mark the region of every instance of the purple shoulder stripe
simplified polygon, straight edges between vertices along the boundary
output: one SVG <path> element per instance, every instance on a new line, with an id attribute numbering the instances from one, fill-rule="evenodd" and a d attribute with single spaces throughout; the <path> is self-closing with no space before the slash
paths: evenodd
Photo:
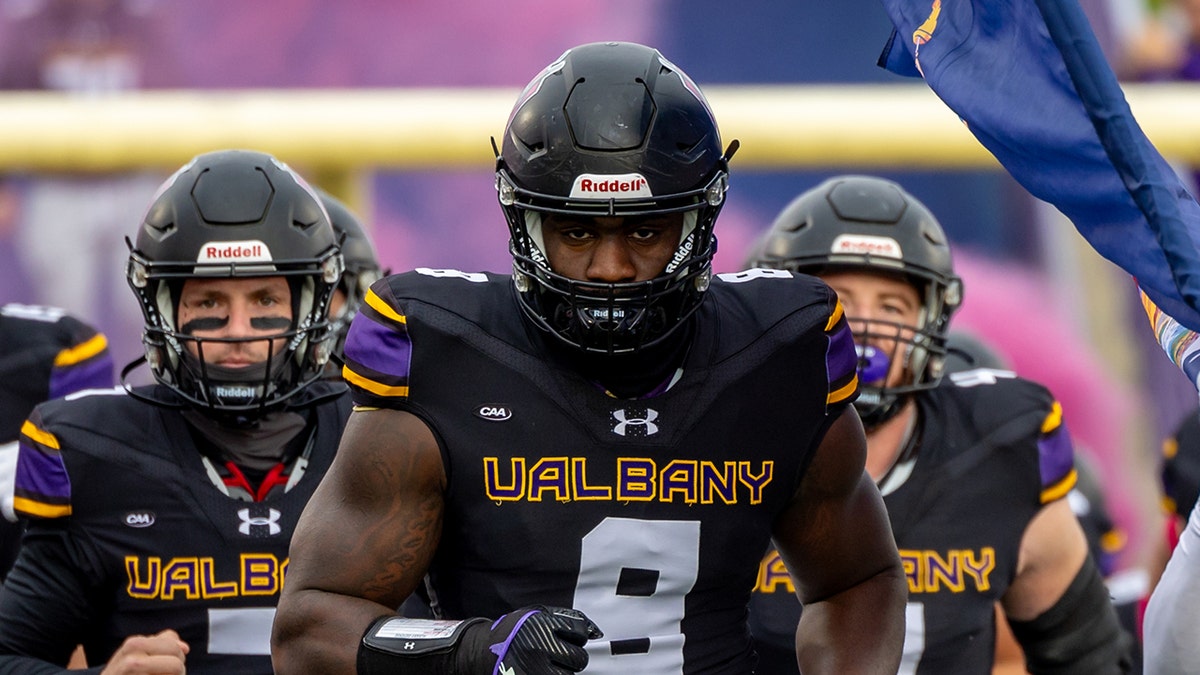
<path id="1" fill-rule="evenodd" d="M 410 369 L 412 344 L 404 325 L 393 322 L 382 323 L 368 311 L 360 311 L 351 325 L 344 350 L 348 367 L 352 370 L 356 370 L 356 366 L 363 366 L 373 374 L 383 375 L 396 382 L 407 381 Z"/>
<path id="2" fill-rule="evenodd" d="M 20 442 L 14 485 L 14 507 L 24 515 L 44 517 L 63 514 L 62 509 L 69 508 L 71 493 L 70 479 L 60 452 L 40 446 L 23 437 Z"/>
<path id="3" fill-rule="evenodd" d="M 75 392 L 90 389 L 107 389 L 113 387 L 114 383 L 113 371 L 114 367 L 111 355 L 106 351 L 94 357 L 73 365 L 53 368 L 49 380 L 49 398 L 53 399 L 62 397 Z"/>
<path id="4" fill-rule="evenodd" d="M 1074 467 L 1073 445 L 1065 424 L 1060 424 L 1047 432 L 1042 434 L 1038 440 L 1039 460 L 1041 479 L 1043 489 L 1050 488 L 1060 483 L 1071 474 Z"/>
<path id="5" fill-rule="evenodd" d="M 829 346 L 826 357 L 828 376 L 831 384 L 846 381 L 848 377 L 856 374 L 858 360 L 852 334 L 848 325 L 843 321 L 829 337 Z"/>

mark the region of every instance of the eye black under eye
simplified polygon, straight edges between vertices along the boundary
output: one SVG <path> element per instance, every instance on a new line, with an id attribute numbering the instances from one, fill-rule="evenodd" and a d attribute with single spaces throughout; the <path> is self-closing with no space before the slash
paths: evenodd
<path id="1" fill-rule="evenodd" d="M 184 324 L 180 329 L 182 333 L 191 335 L 197 331 L 210 331 L 222 329 L 229 323 L 229 317 L 204 317 L 191 320 Z"/>
<path id="2" fill-rule="evenodd" d="M 283 317 L 255 317 L 250 320 L 251 327 L 257 330 L 285 330 L 289 328 L 291 324 L 291 320 Z"/>

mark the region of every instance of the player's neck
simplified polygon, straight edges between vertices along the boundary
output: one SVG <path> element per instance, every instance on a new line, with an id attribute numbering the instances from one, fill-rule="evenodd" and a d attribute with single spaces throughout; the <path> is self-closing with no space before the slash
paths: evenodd
<path id="1" fill-rule="evenodd" d="M 222 461 L 231 461 L 244 469 L 254 471 L 267 471 L 291 453 L 296 452 L 308 438 L 300 433 L 307 428 L 308 418 L 302 413 L 280 411 L 268 414 L 248 425 L 234 427 L 189 408 L 181 413 L 193 431 L 198 448 Z"/>
<path id="2" fill-rule="evenodd" d="M 912 437 L 916 427 L 917 407 L 913 399 L 909 398 L 902 406 L 899 412 L 867 433 L 867 444 L 868 448 L 866 468 L 873 480 L 880 481 L 895 464 Z"/>

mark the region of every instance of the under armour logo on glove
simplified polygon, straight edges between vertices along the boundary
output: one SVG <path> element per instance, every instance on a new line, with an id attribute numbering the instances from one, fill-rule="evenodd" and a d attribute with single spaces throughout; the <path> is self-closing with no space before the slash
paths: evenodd
<path id="1" fill-rule="evenodd" d="M 570 675 L 584 669 L 588 662 L 588 655 L 584 647 L 587 641 L 602 638 L 604 633 L 582 612 L 574 609 L 542 606 L 529 606 L 502 616 L 490 625 L 480 624 L 470 629 L 478 634 L 471 636 L 472 641 L 484 636 L 489 644 L 488 651 L 496 657 L 493 675 Z"/>

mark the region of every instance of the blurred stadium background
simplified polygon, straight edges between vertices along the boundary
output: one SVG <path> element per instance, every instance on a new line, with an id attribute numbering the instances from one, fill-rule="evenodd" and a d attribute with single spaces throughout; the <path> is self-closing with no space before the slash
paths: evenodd
<path id="1" fill-rule="evenodd" d="M 612 0 L 468 2 L 433 0 L 0 0 L 0 198 L 0 275 L 4 301 L 61 305 L 105 329 L 120 363 L 139 356 L 140 316 L 121 275 L 126 244 L 159 182 L 191 155 L 224 146 L 267 150 L 354 206 L 368 224 L 385 266 L 397 271 L 423 266 L 507 272 L 506 228 L 495 202 L 489 137 L 500 133 L 520 87 L 568 46 L 610 38 L 654 44 L 708 92 L 726 141 L 740 139 L 729 203 L 721 218 L 718 272 L 736 269 L 750 240 L 796 194 L 835 173 L 870 172 L 897 179 L 933 209 L 956 244 L 967 297 L 954 326 L 986 337 L 1021 373 L 1045 383 L 1058 394 L 1073 435 L 1095 461 L 1116 518 L 1129 537 L 1124 564 L 1145 565 L 1161 527 L 1154 474 L 1162 440 L 1197 402 L 1197 392 L 1157 348 L 1129 277 L 1093 254 L 1056 211 L 1032 199 L 979 147 L 957 120 L 921 83 L 898 79 L 874 65 L 891 29 L 877 0 L 804 3 L 761 0 Z M 1200 87 L 1183 84 L 1129 84 L 1129 100 L 1151 139 L 1180 166 L 1200 165 Z M 1117 63 L 1126 14 L 1113 8 L 1124 0 L 1089 2 L 1097 33 Z"/>

